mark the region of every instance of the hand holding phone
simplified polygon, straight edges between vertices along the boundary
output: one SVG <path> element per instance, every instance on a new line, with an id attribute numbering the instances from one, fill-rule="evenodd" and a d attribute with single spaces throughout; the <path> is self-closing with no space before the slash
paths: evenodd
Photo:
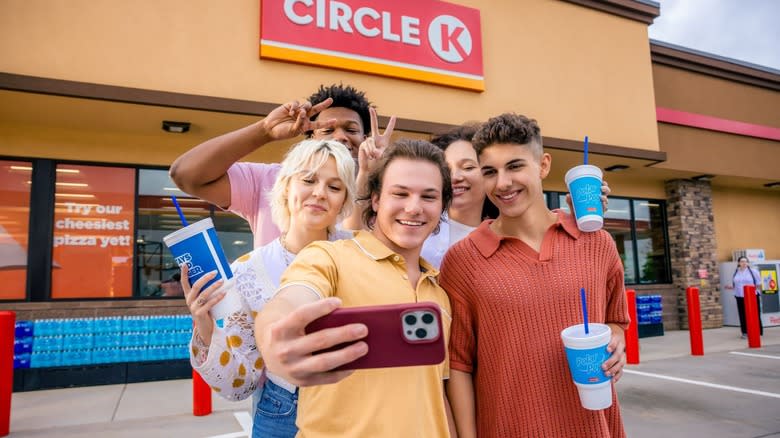
<path id="1" fill-rule="evenodd" d="M 305 329 L 307 334 L 327 328 L 338 327 L 353 323 L 361 323 L 368 327 L 368 335 L 360 341 L 368 343 L 368 353 L 354 361 L 333 370 L 342 370 L 441 364 L 445 357 L 445 349 L 440 310 L 438 304 L 431 302 L 340 308 L 308 324 Z M 350 344 L 341 344 L 314 354 L 337 350 Z"/>

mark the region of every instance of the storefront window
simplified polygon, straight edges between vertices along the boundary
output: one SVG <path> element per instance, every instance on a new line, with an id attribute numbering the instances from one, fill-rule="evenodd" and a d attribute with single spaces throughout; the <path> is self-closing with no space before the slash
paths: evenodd
<path id="1" fill-rule="evenodd" d="M 669 276 L 667 271 L 666 242 L 664 230 L 664 213 L 661 202 L 645 200 L 634 200 L 634 206 L 637 249 L 637 253 L 640 283 L 652 283 L 666 281 Z"/>
<path id="2" fill-rule="evenodd" d="M 135 169 L 129 168 L 58 164 L 56 170 L 55 205 L 52 262 L 52 298 L 112 298 L 132 296 L 132 235 L 134 227 L 135 197 Z"/>
<path id="3" fill-rule="evenodd" d="M 184 296 L 179 282 L 180 278 L 179 268 L 175 263 L 172 255 L 163 242 L 164 236 L 182 228 L 182 223 L 173 203 L 172 196 L 176 196 L 186 219 L 190 224 L 210 216 L 211 207 L 208 203 L 191 197 L 178 189 L 165 170 L 141 169 L 139 173 L 138 220 L 138 228 L 136 236 L 136 288 L 138 296 L 147 297 L 167 297 Z"/>
<path id="4" fill-rule="evenodd" d="M 139 195 L 138 228 L 136 236 L 136 285 L 138 295 L 144 297 L 161 297 L 184 296 L 180 284 L 180 271 L 174 260 L 172 255 L 163 242 L 163 237 L 181 228 L 182 224 L 175 208 L 171 197 L 175 195 L 187 221 L 191 224 L 207 217 L 211 217 L 227 259 L 231 262 L 243 254 L 252 250 L 252 235 L 247 221 L 231 213 L 223 211 L 205 202 L 180 191 L 171 180 L 166 170 L 140 169 L 139 174 Z"/>
<path id="5" fill-rule="evenodd" d="M 242 218 L 232 213 L 223 211 L 219 209 L 215 209 L 213 219 L 217 233 L 222 244 L 225 255 L 228 260 L 232 262 L 242 255 L 252 251 L 253 247 L 253 239 L 250 227 L 248 222 Z"/>
<path id="6" fill-rule="evenodd" d="M 604 229 L 610 233 L 615 241 L 624 269 L 624 281 L 629 284 L 636 283 L 636 277 L 633 241 L 631 231 L 631 209 L 630 200 L 610 198 L 608 208 L 604 216 Z"/>
<path id="7" fill-rule="evenodd" d="M 0 300 L 21 300 L 26 298 L 27 257 L 31 182 L 32 165 L 28 162 L 8 161 L 0 160 L 0 286 Z"/>
<path id="8" fill-rule="evenodd" d="M 624 279 L 626 284 L 649 283 L 665 283 L 670 282 L 668 264 L 669 258 L 665 235 L 666 222 L 664 212 L 665 207 L 663 201 L 651 200 L 616 198 L 610 197 L 608 208 L 605 214 L 604 229 L 610 233 L 614 240 L 624 267 Z M 564 193 L 558 193 L 559 209 L 569 212 Z"/>

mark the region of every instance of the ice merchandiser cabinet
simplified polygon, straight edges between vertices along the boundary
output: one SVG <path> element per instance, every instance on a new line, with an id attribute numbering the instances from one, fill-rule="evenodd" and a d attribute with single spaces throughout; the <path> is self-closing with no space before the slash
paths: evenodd
<path id="1" fill-rule="evenodd" d="M 761 304 L 761 316 L 764 327 L 775 326 L 780 326 L 780 298 L 778 282 L 780 271 L 780 260 L 767 260 L 753 263 L 750 265 L 759 272 L 762 287 Z M 739 318 L 733 289 L 726 289 L 726 286 L 731 284 L 733 276 L 737 266 L 737 262 L 725 262 L 720 264 L 720 282 L 721 302 L 723 309 L 723 321 L 725 326 L 739 326 Z"/>

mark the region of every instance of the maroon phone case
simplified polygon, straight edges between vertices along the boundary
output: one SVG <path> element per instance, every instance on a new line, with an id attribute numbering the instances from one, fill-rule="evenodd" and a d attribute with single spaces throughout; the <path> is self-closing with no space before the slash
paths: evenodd
<path id="1" fill-rule="evenodd" d="M 368 345 L 368 353 L 363 357 L 334 369 L 341 370 L 427 365 L 441 364 L 445 357 L 445 346 L 439 306 L 432 302 L 420 302 L 389 305 L 340 308 L 331 313 L 312 322 L 304 329 L 308 334 L 326 328 L 338 327 L 352 323 L 362 323 L 368 327 L 368 335 L 363 339 Z M 408 311 L 427 310 L 434 314 L 438 328 L 438 336 L 434 339 L 423 341 L 405 339 L 402 318 Z M 319 352 L 320 353 L 337 350 L 351 343 L 344 343 Z"/>

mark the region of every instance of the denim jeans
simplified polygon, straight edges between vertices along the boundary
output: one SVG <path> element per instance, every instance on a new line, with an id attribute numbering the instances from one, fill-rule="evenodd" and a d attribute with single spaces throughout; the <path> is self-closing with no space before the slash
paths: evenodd
<path id="1" fill-rule="evenodd" d="M 262 390 L 255 414 L 252 434 L 253 438 L 293 438 L 297 432 L 297 428 L 295 422 L 297 417 L 298 391 L 291 393 L 285 389 L 277 385 L 270 380 L 266 380 Z"/>

